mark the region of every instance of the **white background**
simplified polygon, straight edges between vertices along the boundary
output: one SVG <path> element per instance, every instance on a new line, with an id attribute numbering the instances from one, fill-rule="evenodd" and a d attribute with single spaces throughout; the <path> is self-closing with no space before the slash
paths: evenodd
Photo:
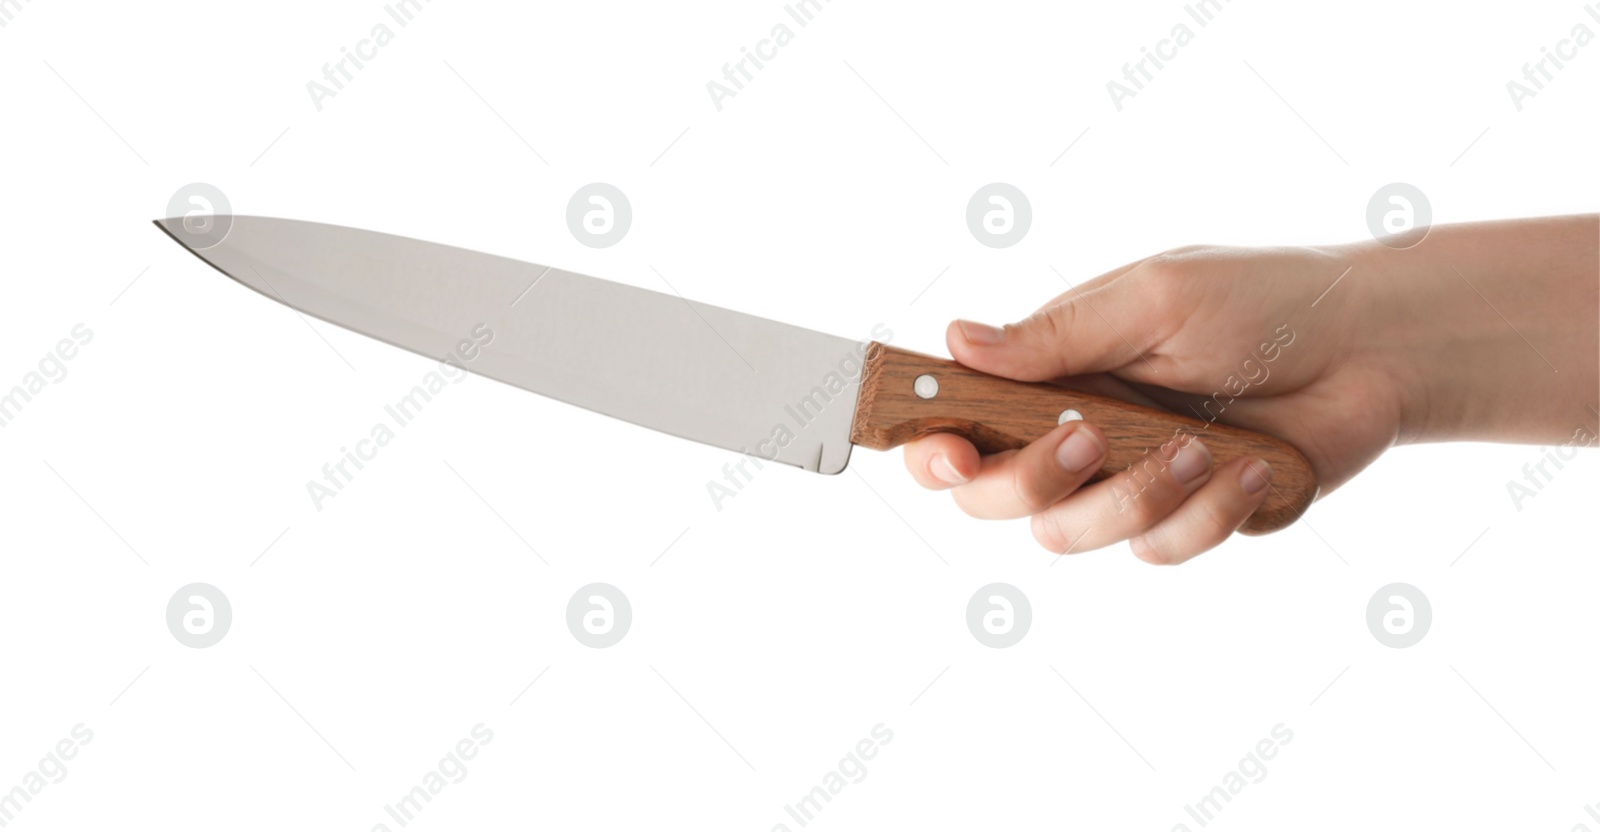
<path id="1" fill-rule="evenodd" d="M 1119 547 L 1054 562 L 1019 523 L 979 523 L 911 483 L 897 455 L 858 451 L 850 471 L 830 479 L 772 465 L 718 512 L 705 491 L 734 455 L 608 420 L 476 377 L 447 390 L 320 513 L 304 487 L 429 371 L 432 362 L 296 314 L 224 279 L 150 226 L 179 187 L 199 180 L 222 188 L 236 211 L 368 227 L 541 262 L 660 290 L 652 265 L 688 297 L 856 338 L 885 322 L 901 346 L 941 354 L 948 319 L 1015 320 L 1078 279 L 1181 243 L 1316 244 L 1365 238 L 1367 198 L 1393 180 L 1421 186 L 1442 222 L 1595 210 L 1599 45 L 1591 44 L 1518 112 L 1505 85 L 1588 16 L 1577 1 L 1493 6 L 1232 2 L 1202 29 L 1173 4 L 880 4 L 833 0 L 719 113 L 704 86 L 785 17 L 781 2 L 560 5 L 433 1 L 318 112 L 305 85 L 386 17 L 379 3 L 31 3 L 0 27 L 1 388 L 16 384 L 79 322 L 95 337 L 0 434 L 0 789 L 10 790 L 79 722 L 95 737 L 12 822 L 14 828 L 370 828 L 480 721 L 495 737 L 409 828 L 800 828 L 785 812 L 880 722 L 895 735 L 811 828 L 1199 828 L 1185 812 L 1281 722 L 1294 738 L 1210 825 L 1218 829 L 1405 827 L 1600 829 L 1582 807 L 1600 798 L 1595 691 L 1597 457 L 1587 451 L 1519 511 L 1506 491 L 1539 448 L 1460 444 L 1396 449 L 1284 533 L 1234 541 L 1180 569 L 1147 567 Z M 633 601 L 633 630 L 610 650 L 581 647 L 563 623 L 568 597 L 592 581 L 615 583 Z M 1015 584 L 1032 599 L 1033 630 L 1013 649 L 983 648 L 965 629 L 968 597 L 994 580 Z M 618 185 L 633 203 L 634 228 L 615 248 L 579 246 L 564 224 L 568 196 L 594 180 Z M 994 180 L 1017 185 L 1033 203 L 1033 230 L 1014 248 L 981 247 L 964 226 L 967 198 Z M 182 647 L 163 622 L 168 597 L 195 580 L 218 585 L 233 602 L 233 629 L 215 648 Z M 1380 646 L 1363 620 L 1372 592 L 1394 580 L 1415 584 L 1432 599 L 1433 629 L 1410 650 Z M 1105 85 L 1182 21 L 1196 38 L 1119 113 Z"/>

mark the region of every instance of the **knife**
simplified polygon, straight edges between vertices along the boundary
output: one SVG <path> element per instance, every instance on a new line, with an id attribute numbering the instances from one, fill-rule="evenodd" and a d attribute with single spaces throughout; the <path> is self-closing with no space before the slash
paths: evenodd
<path id="1" fill-rule="evenodd" d="M 984 374 L 946 360 L 871 341 L 865 344 L 665 294 L 494 255 L 371 231 L 286 219 L 220 214 L 195 227 L 180 216 L 154 221 L 175 240 L 231 279 L 306 314 L 434 359 L 449 356 L 458 367 L 561 401 L 683 438 L 827 474 L 843 471 L 855 444 L 882 451 L 934 432 L 961 434 L 985 454 L 1020 448 L 1069 419 L 1082 418 L 1098 426 L 1108 439 L 1108 460 L 1094 480 L 1137 466 L 1156 474 L 1164 463 L 1154 449 L 1185 433 L 1203 437 L 1217 466 L 1244 455 L 1264 458 L 1273 469 L 1272 490 L 1243 529 L 1262 533 L 1290 525 L 1313 501 L 1318 487 L 1307 460 L 1291 445 L 1273 437 L 1049 384 L 1016 382 Z"/>

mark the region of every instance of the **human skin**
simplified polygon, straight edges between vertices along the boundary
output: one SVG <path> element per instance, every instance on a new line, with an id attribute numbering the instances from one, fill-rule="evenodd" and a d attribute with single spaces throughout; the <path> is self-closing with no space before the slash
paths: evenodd
<path id="1" fill-rule="evenodd" d="M 957 320 L 946 330 L 949 350 L 958 363 L 1019 381 L 1048 381 L 1191 415 L 1208 403 L 1216 420 L 1283 438 L 1307 456 L 1325 496 L 1396 444 L 1463 440 L 1563 444 L 1600 435 L 1594 408 L 1600 396 L 1600 214 L 1435 226 L 1420 243 L 1401 251 L 1376 242 L 1297 248 L 1186 247 L 1137 261 L 1076 286 L 1019 323 L 998 327 Z M 1094 424 L 1068 422 L 1023 449 L 985 456 L 952 433 L 927 436 L 905 446 L 906 467 L 923 487 L 951 491 L 959 508 L 976 518 L 1030 518 L 1037 542 L 1054 553 L 1078 553 L 1127 540 L 1138 558 L 1156 564 L 1180 563 L 1221 543 L 1242 525 L 1269 492 L 1270 470 L 1260 459 L 1239 459 L 1214 469 L 1202 438 L 1159 450 L 1165 464 L 1152 482 L 1132 479 L 1129 471 L 1086 485 L 1105 460 L 1106 439 Z M 1268 375 L 1218 412 L 1212 396 L 1286 324 L 1295 339 L 1270 363 Z"/>

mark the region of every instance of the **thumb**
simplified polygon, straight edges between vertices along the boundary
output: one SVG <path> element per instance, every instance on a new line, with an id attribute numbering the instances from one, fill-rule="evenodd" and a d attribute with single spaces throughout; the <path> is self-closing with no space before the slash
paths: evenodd
<path id="1" fill-rule="evenodd" d="M 1130 376 L 1143 380 L 1154 376 L 1155 370 L 1144 353 L 1155 346 L 1160 328 L 1155 310 L 1139 298 L 1125 278 L 1085 294 L 1072 292 L 1017 323 L 1000 328 L 965 320 L 956 320 L 947 328 L 947 343 L 953 357 L 960 363 L 983 372 L 1023 381 L 1041 381 L 1088 373 L 1110 371 L 1132 364 Z"/>

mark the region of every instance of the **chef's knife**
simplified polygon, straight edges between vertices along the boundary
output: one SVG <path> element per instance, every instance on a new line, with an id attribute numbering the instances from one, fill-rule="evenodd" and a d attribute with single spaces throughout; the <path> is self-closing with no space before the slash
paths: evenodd
<path id="1" fill-rule="evenodd" d="M 845 469 L 853 444 L 881 451 L 933 432 L 959 433 L 985 453 L 1020 448 L 1068 419 L 1082 418 L 1098 426 L 1109 440 L 1108 459 L 1097 479 L 1135 466 L 1153 477 L 1164 464 L 1156 448 L 1184 433 L 1202 437 L 1218 466 L 1245 454 L 1265 459 L 1273 469 L 1272 491 L 1244 528 L 1261 533 L 1289 525 L 1312 502 L 1318 488 L 1307 461 L 1293 446 L 1269 436 L 1047 384 L 1023 383 L 993 377 L 945 360 L 873 342 L 862 343 L 638 288 L 484 253 L 380 233 L 303 221 L 235 215 L 212 217 L 196 228 L 175 217 L 155 222 L 175 240 L 237 282 L 304 313 L 429 357 L 453 356 L 465 369 L 536 393 L 684 438 L 832 475 Z"/>

